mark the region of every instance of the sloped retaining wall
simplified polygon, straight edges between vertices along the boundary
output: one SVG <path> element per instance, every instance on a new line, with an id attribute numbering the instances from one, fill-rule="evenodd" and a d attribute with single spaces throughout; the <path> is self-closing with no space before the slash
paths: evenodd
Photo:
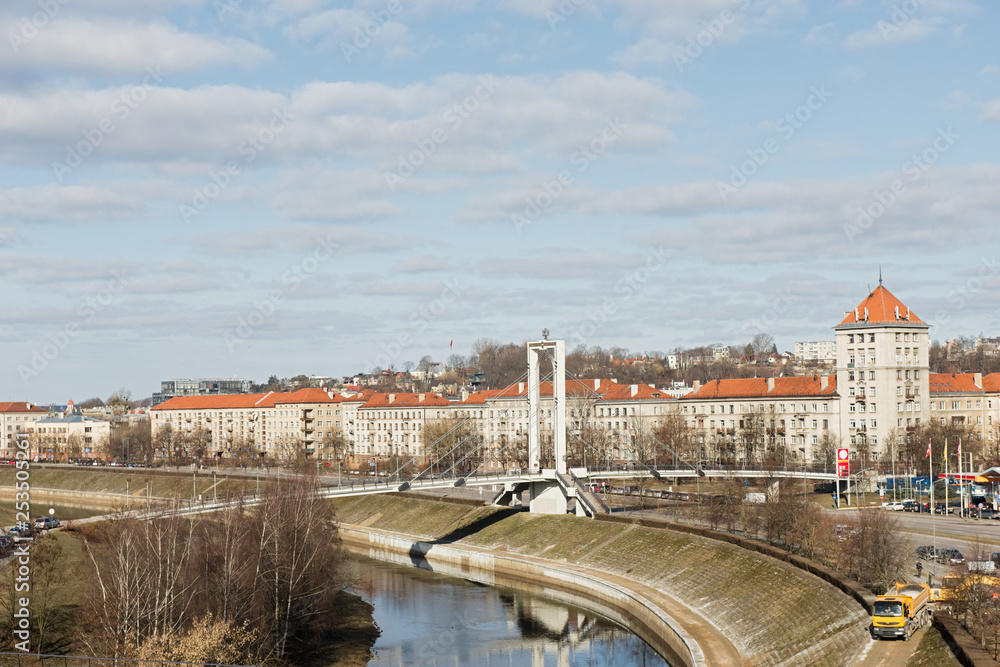
<path id="1" fill-rule="evenodd" d="M 345 544 L 368 551 L 368 555 L 374 559 L 419 566 L 423 563 L 433 566 L 434 571 L 490 584 L 526 590 L 597 612 L 628 627 L 673 664 L 694 667 L 707 665 L 701 647 L 686 631 L 650 600 L 639 593 L 624 586 L 609 582 L 597 574 L 588 573 L 577 567 L 571 568 L 541 561 L 416 540 L 396 534 L 353 526 L 342 525 L 339 532 Z"/>

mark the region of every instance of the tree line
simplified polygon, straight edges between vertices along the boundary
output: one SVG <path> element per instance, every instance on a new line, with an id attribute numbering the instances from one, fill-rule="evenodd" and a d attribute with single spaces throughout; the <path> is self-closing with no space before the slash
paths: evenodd
<path id="1" fill-rule="evenodd" d="M 338 595 L 346 583 L 335 516 L 329 503 L 319 496 L 316 478 L 287 478 L 276 481 L 264 494 L 260 505 L 248 508 L 238 502 L 226 510 L 202 517 L 179 516 L 176 505 L 159 509 L 149 520 L 122 513 L 102 522 L 79 527 L 85 565 L 74 581 L 83 587 L 83 599 L 75 616 L 77 631 L 74 641 L 93 655 L 120 658 L 264 665 L 293 663 L 295 654 L 332 638 L 338 615 Z M 46 626 L 55 617 L 41 608 L 44 602 L 33 587 L 33 650 L 59 650 Z M 30 552 L 40 586 L 51 572 L 37 546 Z M 2 614 L 8 625 L 0 631 L 9 634 L 11 614 Z M 8 604 L 10 595 L 0 596 L 0 605 Z"/>

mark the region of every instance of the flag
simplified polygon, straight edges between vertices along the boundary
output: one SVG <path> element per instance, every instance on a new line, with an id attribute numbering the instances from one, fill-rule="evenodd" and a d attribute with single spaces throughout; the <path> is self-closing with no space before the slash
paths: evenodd
<path id="1" fill-rule="evenodd" d="M 957 450 L 957 457 L 958 455 L 960 462 L 961 460 L 961 454 L 962 456 L 961 447 L 961 439 L 959 439 Z"/>
<path id="2" fill-rule="evenodd" d="M 453 338 L 450 342 L 450 349 L 453 349 L 453 342 L 454 344 Z"/>
<path id="3" fill-rule="evenodd" d="M 931 442 L 929 439 L 928 446 L 926 454 L 926 457 L 930 457 L 931 455 Z"/>
<path id="4" fill-rule="evenodd" d="M 944 442 L 944 446 L 942 456 L 944 465 L 947 465 L 947 437 Z"/>

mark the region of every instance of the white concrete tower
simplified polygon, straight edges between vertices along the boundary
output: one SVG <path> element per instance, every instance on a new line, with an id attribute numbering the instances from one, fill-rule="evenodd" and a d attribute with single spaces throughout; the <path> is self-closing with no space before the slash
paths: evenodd
<path id="1" fill-rule="evenodd" d="M 908 434 L 929 417 L 929 325 L 922 321 L 883 286 L 880 278 L 879 285 L 854 310 L 846 312 L 843 321 L 835 327 L 837 358 L 837 391 L 840 396 L 840 432 L 844 446 L 850 449 L 853 456 L 867 448 L 869 461 L 890 461 L 891 451 L 898 457 Z M 896 437 L 896 443 L 889 443 L 891 433 Z"/>

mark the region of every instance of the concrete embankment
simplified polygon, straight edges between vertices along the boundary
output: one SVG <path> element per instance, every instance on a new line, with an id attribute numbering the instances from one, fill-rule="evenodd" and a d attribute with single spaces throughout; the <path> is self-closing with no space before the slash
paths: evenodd
<path id="1" fill-rule="evenodd" d="M 583 568 L 560 566 L 543 560 L 493 554 L 473 547 L 436 544 L 393 533 L 368 528 L 341 526 L 341 535 L 345 545 L 374 559 L 414 566 L 491 585 L 518 589 L 594 611 L 631 629 L 668 660 L 672 666 L 702 667 L 719 662 L 708 663 L 699 644 L 655 602 L 655 591 L 643 591 L 654 595 L 647 598 L 639 589 L 646 588 L 630 582 L 616 583 Z"/>
<path id="2" fill-rule="evenodd" d="M 567 516 L 543 516 L 411 498 L 403 496 L 359 497 L 336 502 L 341 520 L 357 528 L 405 535 L 395 549 L 403 549 L 407 540 L 429 544 L 417 548 L 415 555 L 431 561 L 437 551 L 469 549 L 469 568 L 476 561 L 470 554 L 492 555 L 494 571 L 497 556 L 522 558 L 540 568 L 532 577 L 580 569 L 606 582 L 641 588 L 641 597 L 653 602 L 701 646 L 708 664 L 787 665 L 850 665 L 866 644 L 868 616 L 857 603 L 838 589 L 788 564 L 714 540 L 664 529 L 595 521 Z M 735 648 L 733 663 L 712 639 L 712 635 Z M 461 569 L 461 555 L 452 552 L 447 560 L 457 559 Z M 645 639 L 645 629 L 629 624 Z M 690 623 L 679 618 L 686 613 Z M 656 629 L 651 620 L 646 629 Z M 709 654 L 719 650 L 718 658 Z"/>

